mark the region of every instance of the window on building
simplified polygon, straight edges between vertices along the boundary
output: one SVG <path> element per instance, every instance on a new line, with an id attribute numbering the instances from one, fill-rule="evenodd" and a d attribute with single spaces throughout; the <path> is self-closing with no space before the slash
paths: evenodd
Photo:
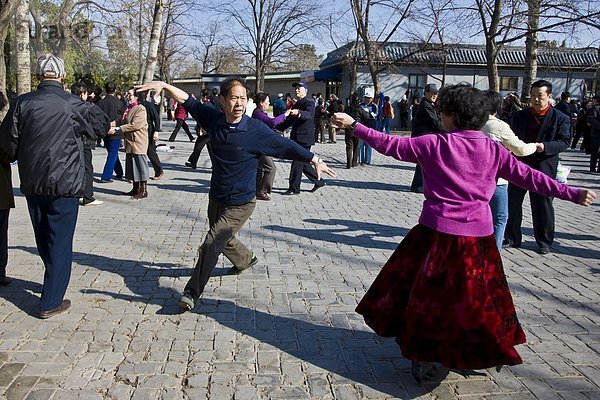
<path id="1" fill-rule="evenodd" d="M 326 81 L 326 90 L 325 97 L 328 98 L 330 94 L 335 94 L 338 98 L 340 95 L 341 90 L 342 82 L 338 80 L 332 80 L 330 79 Z"/>
<path id="2" fill-rule="evenodd" d="M 426 75 L 424 74 L 409 74 L 409 89 L 420 89 L 421 91 L 425 88 L 426 84 Z"/>
<path id="3" fill-rule="evenodd" d="M 516 77 L 500 77 L 500 83 L 499 87 L 501 91 L 508 91 L 513 92 L 517 91 L 518 85 L 518 78 Z"/>

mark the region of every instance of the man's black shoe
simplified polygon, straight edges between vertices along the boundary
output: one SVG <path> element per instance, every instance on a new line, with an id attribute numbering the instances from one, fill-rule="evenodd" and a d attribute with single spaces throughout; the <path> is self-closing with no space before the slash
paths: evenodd
<path id="1" fill-rule="evenodd" d="M 297 195 L 301 192 L 297 192 L 293 190 L 289 189 L 282 194 L 284 195 Z"/>
<path id="2" fill-rule="evenodd" d="M 0 286 L 5 286 L 9 285 L 12 281 L 13 280 L 7 277 L 3 277 L 5 278 L 0 279 Z"/>
<path id="3" fill-rule="evenodd" d="M 520 245 L 518 245 L 513 242 L 508 240 L 504 240 L 502 244 L 502 248 L 504 249 L 513 248 L 520 248 Z"/>
<path id="4" fill-rule="evenodd" d="M 547 247 L 539 247 L 537 251 L 538 254 L 544 255 L 550 253 L 550 249 Z"/>
<path id="5" fill-rule="evenodd" d="M 197 167 L 197 166 L 188 161 L 189 162 L 185 162 L 185 166 L 189 167 L 193 169 L 196 169 Z"/>
<path id="6" fill-rule="evenodd" d="M 309 191 L 312 193 L 316 192 L 319 189 L 325 186 L 326 185 L 325 182 L 320 183 L 322 184 L 315 184 L 313 188 Z"/>

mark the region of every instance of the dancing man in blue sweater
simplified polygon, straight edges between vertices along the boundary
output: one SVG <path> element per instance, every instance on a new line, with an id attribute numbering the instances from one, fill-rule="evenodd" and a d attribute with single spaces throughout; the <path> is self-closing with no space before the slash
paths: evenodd
<path id="1" fill-rule="evenodd" d="M 213 167 L 209 195 L 208 216 L 210 229 L 199 249 L 199 256 L 192 275 L 185 288 L 178 305 L 184 310 L 192 310 L 198 298 L 202 293 L 211 273 L 216 266 L 220 253 L 224 254 L 233 264 L 232 273 L 238 273 L 258 263 L 257 256 L 237 239 L 236 235 L 251 215 L 256 205 L 256 173 L 259 157 L 262 155 L 313 163 L 319 176 L 324 173 L 335 177 L 335 172 L 313 153 L 294 142 L 279 135 L 260 121 L 246 116 L 245 112 L 248 99 L 248 92 L 244 79 L 237 77 L 231 77 L 220 83 L 220 96 L 223 112 L 204 105 L 183 91 L 171 85 L 159 81 L 139 86 L 138 90 L 147 91 L 152 90 L 159 94 L 163 89 L 177 102 L 182 103 L 184 107 L 209 135 L 213 152 L 212 157 Z"/>

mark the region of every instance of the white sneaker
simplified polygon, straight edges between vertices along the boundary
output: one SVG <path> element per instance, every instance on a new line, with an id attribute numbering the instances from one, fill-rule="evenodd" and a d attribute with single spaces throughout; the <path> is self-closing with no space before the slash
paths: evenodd
<path id="1" fill-rule="evenodd" d="M 83 206 L 95 206 L 100 205 L 104 203 L 103 201 L 97 200 L 96 199 L 93 201 L 88 203 L 84 203 Z"/>

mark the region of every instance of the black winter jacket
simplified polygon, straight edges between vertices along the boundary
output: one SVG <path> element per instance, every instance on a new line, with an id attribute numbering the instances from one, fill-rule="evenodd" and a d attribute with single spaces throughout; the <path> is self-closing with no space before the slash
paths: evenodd
<path id="1" fill-rule="evenodd" d="M 93 138 L 87 137 L 85 134 L 83 138 L 84 144 L 84 148 L 89 149 L 94 149 L 98 139 L 101 139 L 105 137 L 110 127 L 110 122 L 108 116 L 96 104 L 89 102 L 84 102 L 84 115 L 87 122 L 88 122 L 94 133 Z"/>
<path id="2" fill-rule="evenodd" d="M 296 102 L 292 108 L 293 109 L 300 109 L 300 117 L 288 117 L 286 120 L 276 127 L 276 129 L 283 131 L 291 125 L 291 130 L 290 139 L 303 146 L 311 146 L 315 144 L 315 127 L 314 123 L 315 109 L 315 104 L 312 98 L 304 97 Z"/>
<path id="3" fill-rule="evenodd" d="M 417 137 L 427 133 L 441 133 L 443 130 L 438 112 L 434 104 L 430 101 L 424 98 L 423 98 L 419 105 L 412 123 L 412 132 L 411 137 Z"/>
<path id="4" fill-rule="evenodd" d="M 80 98 L 64 90 L 61 82 L 46 80 L 40 83 L 37 90 L 20 96 L 14 101 L 0 127 L 0 151 L 4 152 L 11 160 L 17 160 L 21 183 L 20 190 L 25 195 L 57 196 L 64 197 L 80 197 L 84 191 L 83 135 L 94 138 L 93 130 L 84 118 L 84 103 Z"/>
<path id="5" fill-rule="evenodd" d="M 553 178 L 556 178 L 559 159 L 559 153 L 565 151 L 570 144 L 571 134 L 570 130 L 571 126 L 569 117 L 551 107 L 550 107 L 544 118 L 534 142 L 543 143 L 545 148 L 543 152 L 537 152 L 525 157 L 519 157 L 519 160 L 533 168 L 538 170 Z M 537 125 L 532 114 L 530 107 L 514 113 L 511 123 L 511 128 L 517 137 L 527 143 L 527 136 L 530 125 Z"/>

